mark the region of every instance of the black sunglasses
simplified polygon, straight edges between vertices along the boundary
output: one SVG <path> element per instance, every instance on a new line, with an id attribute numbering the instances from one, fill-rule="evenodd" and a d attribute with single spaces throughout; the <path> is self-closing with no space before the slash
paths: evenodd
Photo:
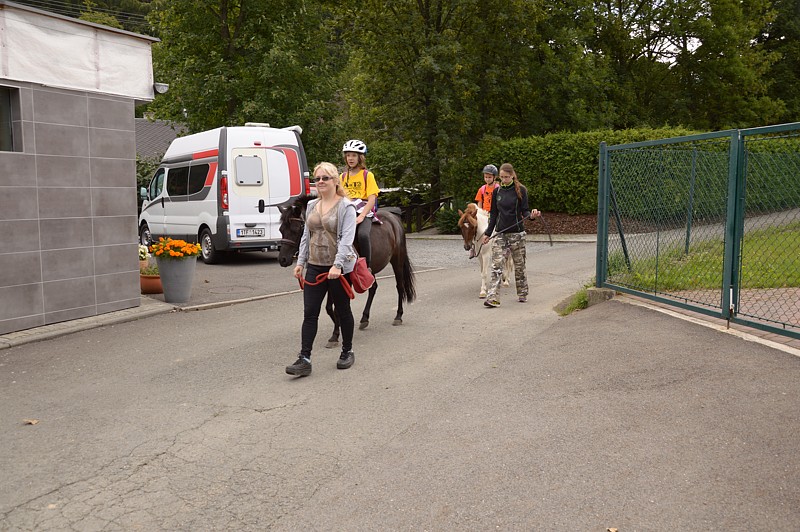
<path id="1" fill-rule="evenodd" d="M 336 178 L 333 176 L 322 176 L 320 177 L 311 179 L 311 182 L 316 182 L 321 181 L 326 182 Z"/>

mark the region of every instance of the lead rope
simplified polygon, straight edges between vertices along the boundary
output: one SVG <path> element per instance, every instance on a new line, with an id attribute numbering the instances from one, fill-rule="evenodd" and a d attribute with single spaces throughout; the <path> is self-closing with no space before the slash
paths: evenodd
<path id="1" fill-rule="evenodd" d="M 301 290 L 303 290 L 305 285 L 316 286 L 327 280 L 328 276 L 328 272 L 324 272 L 317 275 L 316 280 L 313 282 L 304 280 L 303 278 L 297 279 Z M 348 282 L 344 275 L 340 275 L 339 279 L 340 279 L 343 289 L 350 299 L 354 299 L 355 297 L 354 293 L 351 286 Z"/>
<path id="2" fill-rule="evenodd" d="M 551 233 L 549 226 L 541 213 L 539 217 L 544 225 L 549 238 L 549 243 L 552 248 L 553 245 L 553 241 Z M 476 235 L 475 241 L 480 244 L 475 253 L 475 257 L 469 257 L 474 258 L 478 256 L 483 246 L 483 239 L 478 237 L 483 235 L 481 235 Z M 493 235 L 489 237 L 489 241 L 493 239 L 504 231 L 509 229 L 520 223 L 519 221 L 513 225 L 505 228 L 501 231 L 496 231 Z M 472 246 L 475 246 L 474 242 Z"/>

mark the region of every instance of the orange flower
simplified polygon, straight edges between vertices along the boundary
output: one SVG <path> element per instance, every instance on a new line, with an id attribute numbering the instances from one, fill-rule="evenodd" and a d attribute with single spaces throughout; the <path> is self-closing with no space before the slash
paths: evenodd
<path id="1" fill-rule="evenodd" d="M 183 240 L 174 240 L 170 238 L 161 237 L 158 242 L 153 243 L 149 249 L 155 255 L 164 258 L 171 258 L 180 259 L 198 256 L 201 249 L 199 245 L 194 243 L 189 243 Z"/>

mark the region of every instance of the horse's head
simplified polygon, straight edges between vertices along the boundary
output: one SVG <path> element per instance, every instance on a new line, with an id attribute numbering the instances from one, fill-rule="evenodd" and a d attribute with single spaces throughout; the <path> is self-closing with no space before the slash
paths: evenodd
<path id="1" fill-rule="evenodd" d="M 300 196 L 294 203 L 287 207 L 279 207 L 281 214 L 281 219 L 280 230 L 282 237 L 278 258 L 279 264 L 283 267 L 287 267 L 291 265 L 300 243 L 304 228 L 304 222 L 305 208 L 308 202 L 311 198 L 307 196 Z"/>
<path id="2" fill-rule="evenodd" d="M 467 207 L 465 211 L 458 210 L 460 217 L 458 224 L 464 243 L 464 250 L 470 250 L 476 237 L 477 231 L 477 205 L 471 202 Z"/>

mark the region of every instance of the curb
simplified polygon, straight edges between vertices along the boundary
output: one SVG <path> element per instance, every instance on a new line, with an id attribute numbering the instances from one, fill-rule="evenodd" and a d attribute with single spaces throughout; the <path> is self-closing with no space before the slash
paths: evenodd
<path id="1" fill-rule="evenodd" d="M 287 291 L 244 298 L 182 307 L 144 296 L 140 297 L 141 302 L 139 306 L 99 315 L 35 327 L 2 335 L 0 335 L 0 351 L 21 345 L 55 338 L 78 332 L 105 326 L 129 322 L 156 315 L 174 312 L 187 312 L 208 310 L 298 293 L 300 289 Z M 418 273 L 441 270 L 443 268 L 429 268 L 416 271 Z M 388 279 L 393 278 L 393 274 L 378 275 L 376 279 Z"/>
<path id="2" fill-rule="evenodd" d="M 561 235 L 553 235 L 552 240 L 553 243 L 597 243 L 597 236 L 593 234 L 575 235 L 563 234 Z M 458 235 L 413 233 L 405 235 L 408 240 L 462 240 L 462 236 Z M 525 241 L 532 242 L 550 242 L 550 238 L 546 235 L 538 234 L 528 234 Z"/>
<path id="3" fill-rule="evenodd" d="M 108 313 L 36 327 L 10 333 L 0 336 L 0 350 L 38 341 L 50 339 L 85 330 L 132 321 L 142 318 L 160 314 L 179 311 L 181 308 L 142 295 L 139 306 Z"/>

